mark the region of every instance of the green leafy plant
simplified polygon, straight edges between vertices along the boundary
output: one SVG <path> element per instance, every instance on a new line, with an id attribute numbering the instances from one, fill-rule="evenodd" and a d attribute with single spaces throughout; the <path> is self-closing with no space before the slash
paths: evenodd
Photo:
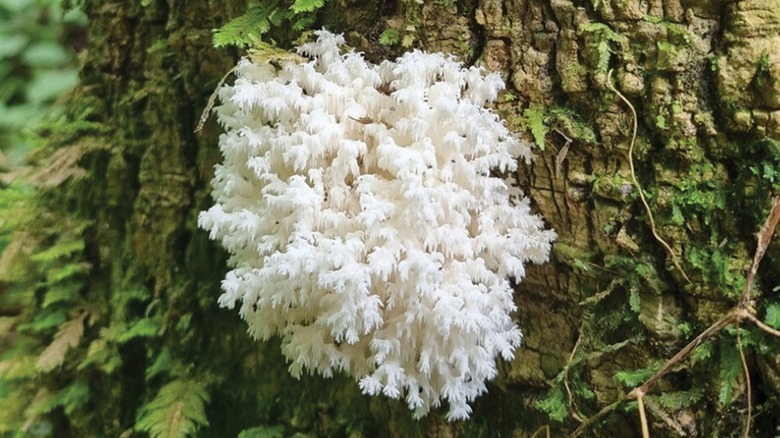
<path id="1" fill-rule="evenodd" d="M 152 438 L 182 438 L 193 435 L 200 428 L 209 424 L 205 414 L 205 405 L 209 400 L 209 395 L 204 384 L 192 379 L 177 379 L 163 386 L 155 398 L 140 410 L 135 428 L 139 431 L 148 432 Z"/>
<path id="2" fill-rule="evenodd" d="M 626 39 L 611 28 L 605 24 L 594 22 L 581 26 L 580 31 L 584 33 L 591 47 L 595 49 L 597 56 L 595 68 L 597 73 L 606 75 L 609 68 L 609 63 L 612 55 L 620 53 L 619 47 L 625 43 Z"/>
<path id="3" fill-rule="evenodd" d="M 768 323 L 767 324 L 776 329 L 780 329 L 780 304 L 773 303 L 768 306 L 767 305 L 765 321 Z"/>
<path id="4" fill-rule="evenodd" d="M 380 36 L 379 42 L 381 45 L 390 46 L 398 45 L 401 41 L 402 37 L 400 32 L 396 29 L 392 28 L 386 28 Z"/>
<path id="5" fill-rule="evenodd" d="M 63 42 L 68 31 L 77 32 L 85 23 L 85 16 L 76 9 L 63 14 L 62 0 L 18 0 L 0 2 L 0 150 L 10 146 L 12 158 L 17 158 L 30 148 L 29 130 L 42 121 L 49 105 L 65 91 L 75 85 L 77 78 L 74 49 L 65 46 Z"/>
<path id="6" fill-rule="evenodd" d="M 563 386 L 559 384 L 554 387 L 550 390 L 545 398 L 536 403 L 536 408 L 543 412 L 547 413 L 550 418 L 555 421 L 560 422 L 564 421 L 568 416 L 568 412 L 566 402 L 566 396 L 564 392 Z"/>
<path id="7" fill-rule="evenodd" d="M 523 113 L 526 123 L 532 134 L 536 144 L 541 150 L 545 150 L 545 137 L 549 130 L 546 124 L 546 117 L 545 110 L 539 107 L 526 108 Z"/>
<path id="8" fill-rule="evenodd" d="M 233 19 L 214 31 L 213 42 L 215 47 L 235 46 L 241 48 L 251 48 L 257 40 L 263 40 L 265 35 L 273 29 L 288 27 L 299 33 L 309 28 L 314 24 L 316 17 L 316 12 L 325 6 L 327 0 L 296 0 L 291 4 L 285 0 L 272 0 L 260 2 L 256 1 L 249 4 L 244 14 Z"/>

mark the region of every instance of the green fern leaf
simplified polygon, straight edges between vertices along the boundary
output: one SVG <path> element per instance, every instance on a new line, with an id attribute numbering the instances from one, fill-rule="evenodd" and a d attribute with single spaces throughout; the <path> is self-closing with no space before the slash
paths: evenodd
<path id="1" fill-rule="evenodd" d="M 545 150 L 545 137 L 549 129 L 545 123 L 545 111 L 539 108 L 529 108 L 523 111 L 523 116 L 525 117 L 527 126 L 529 127 L 536 143 L 540 150 Z"/>
<path id="2" fill-rule="evenodd" d="M 701 344 L 695 348 L 691 355 L 691 363 L 694 364 L 701 362 L 711 357 L 713 350 L 713 343 L 708 341 Z"/>
<path id="3" fill-rule="evenodd" d="M 659 404 L 670 411 L 675 411 L 684 408 L 690 408 L 702 398 L 704 394 L 703 388 L 696 388 L 686 391 L 679 391 L 661 394 L 658 398 Z"/>
<path id="4" fill-rule="evenodd" d="M 68 279 L 80 274 L 87 272 L 90 267 L 89 263 L 79 262 L 75 262 L 73 263 L 68 263 L 62 266 L 48 270 L 47 274 L 47 284 L 53 284 Z"/>
<path id="5" fill-rule="evenodd" d="M 635 313 L 639 313 L 641 310 L 641 298 L 639 292 L 638 287 L 634 287 L 630 287 L 629 304 L 630 309 Z"/>
<path id="6" fill-rule="evenodd" d="M 266 3 L 260 4 L 253 4 L 249 5 L 246 12 L 242 15 L 233 19 L 218 29 L 214 30 L 213 42 L 215 48 L 230 46 L 235 46 L 241 48 L 246 48 L 252 46 L 252 37 L 258 37 L 268 32 L 271 27 L 269 17 L 273 18 L 276 14 L 277 2 Z"/>
<path id="7" fill-rule="evenodd" d="M 536 408 L 548 414 L 551 419 L 558 422 L 562 422 L 568 415 L 565 395 L 561 385 L 556 385 L 548 394 L 546 398 L 535 403 Z"/>
<path id="8" fill-rule="evenodd" d="M 61 365 L 65 361 L 65 356 L 70 349 L 77 346 L 81 340 L 84 332 L 84 320 L 89 313 L 85 312 L 63 324 L 55 335 L 53 340 L 40 355 L 36 364 L 37 368 L 45 372 L 49 371 Z"/>
<path id="9" fill-rule="evenodd" d="M 765 320 L 768 325 L 776 329 L 780 329 L 780 305 L 776 304 L 771 304 L 767 307 Z"/>
<path id="10" fill-rule="evenodd" d="M 158 319 L 143 318 L 136 321 L 123 333 L 118 336 L 117 341 L 119 344 L 125 343 L 140 337 L 147 338 L 160 336 L 162 331 L 162 325 Z"/>
<path id="11" fill-rule="evenodd" d="M 80 291 L 82 287 L 80 284 L 65 284 L 67 285 L 58 286 L 48 290 L 45 295 L 41 306 L 45 309 L 57 303 L 72 303 L 79 300 L 80 296 Z"/>
<path id="12" fill-rule="evenodd" d="M 741 360 L 738 349 L 734 343 L 723 339 L 720 343 L 720 381 L 719 402 L 725 406 L 731 403 L 733 396 L 733 390 L 736 380 L 743 370 Z"/>
<path id="13" fill-rule="evenodd" d="M 26 380 L 38 374 L 38 372 L 35 367 L 35 363 L 36 357 L 29 355 L 23 355 L 25 349 L 16 347 L 22 352 L 18 356 L 0 361 L 0 383 L 13 381 L 16 380 Z"/>
<path id="14" fill-rule="evenodd" d="M 171 382 L 162 387 L 156 397 L 141 409 L 135 427 L 137 431 L 148 432 L 151 438 L 183 438 L 195 434 L 201 427 L 209 425 L 205 412 L 205 405 L 209 400 L 209 395 L 203 384 L 194 380 L 179 379 Z"/>
<path id="15" fill-rule="evenodd" d="M 147 381 L 164 374 L 169 376 L 178 377 L 184 373 L 185 367 L 181 362 L 173 357 L 169 349 L 165 348 L 160 354 L 158 354 L 154 362 L 146 369 L 146 379 Z"/>
<path id="16" fill-rule="evenodd" d="M 657 367 L 651 367 L 647 368 L 639 369 L 629 371 L 625 371 L 617 372 L 614 376 L 614 378 L 625 385 L 629 387 L 634 387 L 642 383 L 650 377 L 657 371 Z"/>
<path id="17" fill-rule="evenodd" d="M 39 402 L 33 405 L 30 410 L 31 413 L 40 414 L 50 412 L 56 408 L 62 407 L 67 414 L 71 414 L 79 407 L 83 406 L 89 399 L 89 387 L 85 381 L 81 380 L 76 381 L 57 392 L 44 398 Z"/>
<path id="18" fill-rule="evenodd" d="M 293 4 L 290 9 L 297 14 L 304 12 L 310 12 L 314 11 L 323 7 L 325 3 L 325 0 L 296 0 Z"/>
<path id="19" fill-rule="evenodd" d="M 101 371 L 107 374 L 111 374 L 122 365 L 122 361 L 121 356 L 117 350 L 111 347 L 105 339 L 100 338 L 92 342 L 89 347 L 85 358 L 78 366 L 77 370 L 82 370 L 92 365 Z"/>
<path id="20" fill-rule="evenodd" d="M 37 333 L 44 332 L 59 327 L 67 320 L 68 316 L 66 310 L 62 309 L 44 309 L 37 314 L 35 316 L 33 320 L 18 327 L 20 331 L 34 332 Z"/>
<path id="21" fill-rule="evenodd" d="M 55 261 L 63 258 L 72 254 L 84 250 L 84 244 L 83 240 L 76 240 L 72 241 L 61 242 L 43 251 L 37 253 L 32 256 L 32 259 L 37 262 L 43 264 L 50 264 Z"/>
<path id="22" fill-rule="evenodd" d="M 29 389 L 23 388 L 11 390 L 0 380 L 0 394 L 3 394 L 0 398 L 0 436 L 9 437 L 25 436 L 18 433 L 22 428 L 21 422 L 25 417 L 25 411 L 30 404 L 31 395 Z"/>
<path id="23" fill-rule="evenodd" d="M 399 44 L 401 40 L 401 33 L 397 29 L 391 28 L 386 28 L 382 33 L 379 38 L 379 44 L 386 46 L 393 46 Z"/>
<path id="24" fill-rule="evenodd" d="M 596 397 L 596 393 L 589 387 L 585 383 L 580 380 L 575 380 L 573 385 L 575 394 L 583 399 L 588 400 L 594 400 Z"/>
<path id="25" fill-rule="evenodd" d="M 125 291 L 120 294 L 121 300 L 125 303 L 132 301 L 145 301 L 151 298 L 152 294 L 147 288 L 133 288 Z"/>
<path id="26" fill-rule="evenodd" d="M 312 14 L 305 15 L 297 16 L 297 20 L 294 21 L 292 26 L 294 30 L 299 32 L 307 29 L 311 29 L 316 21 L 316 16 Z"/>

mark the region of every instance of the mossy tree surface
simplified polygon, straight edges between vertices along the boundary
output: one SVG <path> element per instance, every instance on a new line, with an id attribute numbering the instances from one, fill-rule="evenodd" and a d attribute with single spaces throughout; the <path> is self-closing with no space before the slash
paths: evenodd
<path id="1" fill-rule="evenodd" d="M 545 146 L 519 179 L 558 235 L 552 264 L 532 269 L 517 289 L 518 321 L 526 340 L 466 423 L 444 424 L 439 413 L 414 423 L 402 403 L 361 396 L 356 384 L 345 378 L 289 378 L 277 342 L 252 342 L 236 313 L 218 309 L 219 283 L 226 269 L 224 254 L 196 226 L 197 213 L 210 204 L 208 183 L 218 158 L 216 122 L 210 120 L 199 134 L 192 133 L 214 87 L 235 62 L 238 51 L 212 47 L 212 30 L 246 11 L 246 1 L 139 2 L 86 1 L 90 45 L 81 70 L 81 84 L 66 102 L 68 117 L 51 124 L 48 149 L 37 158 L 44 173 L 32 174 L 38 195 L 18 213 L 18 231 L 0 262 L 4 282 L 0 328 L 11 327 L 1 347 L 0 424 L 63 436 L 237 436 L 287 436 L 299 432 L 315 436 L 530 436 L 547 426 L 556 436 L 570 431 L 639 383 L 738 300 L 755 247 L 755 236 L 780 185 L 780 60 L 776 51 L 780 18 L 772 1 L 494 0 L 368 2 L 331 0 L 319 14 L 319 23 L 346 33 L 349 43 L 377 61 L 411 47 L 445 51 L 502 73 L 510 86 L 497 105 L 512 126 Z M 646 410 L 656 433 L 732 436 L 744 426 L 747 392 L 734 328 L 704 344 L 649 393 Z M 778 340 L 745 324 L 739 328 L 753 387 L 751 404 L 756 436 L 775 432 L 780 386 Z M 770 246 L 753 293 L 759 318 L 778 310 L 778 244 Z M 639 416 L 629 402 L 589 428 L 588 435 L 639 436 Z M 633 123 L 631 109 L 611 90 L 609 79 L 637 110 L 638 133 L 633 152 L 634 176 L 629 158 Z M 655 239 L 633 176 L 645 192 L 658 234 L 670 245 L 671 254 Z M 270 32 L 283 45 L 293 38 L 277 29 Z"/>

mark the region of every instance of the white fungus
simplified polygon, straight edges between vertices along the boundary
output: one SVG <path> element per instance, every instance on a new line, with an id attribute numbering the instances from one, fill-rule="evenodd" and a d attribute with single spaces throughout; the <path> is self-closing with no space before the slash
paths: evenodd
<path id="1" fill-rule="evenodd" d="M 293 375 L 298 376 L 305 369 L 329 376 L 338 371 L 355 377 L 364 393 L 404 399 L 417 417 L 447 401 L 449 420 L 466 419 L 471 411 L 469 403 L 486 390 L 485 382 L 497 376 L 496 357 L 511 359 L 523 336 L 510 317 L 515 308 L 510 280 L 521 281 L 526 262 L 546 262 L 555 233 L 545 229 L 542 219 L 530 212 L 528 199 L 504 180 L 491 175 L 491 170 L 516 171 L 518 159 L 531 160 L 529 144 L 513 136 L 486 104 L 494 101 L 504 84 L 496 74 L 484 76 L 476 67 L 466 68 L 448 56 L 412 51 L 394 62 L 368 63 L 358 52 L 341 53 L 342 37 L 322 30 L 316 42 L 302 45 L 297 51 L 312 61 L 256 64 L 244 58 L 238 65 L 235 85 L 222 87 L 217 115 L 226 132 L 219 139 L 224 161 L 217 166 L 212 184 L 215 205 L 199 215 L 199 224 L 231 254 L 219 304 L 232 309 L 237 305 L 253 337 L 263 339 L 279 335 Z"/>

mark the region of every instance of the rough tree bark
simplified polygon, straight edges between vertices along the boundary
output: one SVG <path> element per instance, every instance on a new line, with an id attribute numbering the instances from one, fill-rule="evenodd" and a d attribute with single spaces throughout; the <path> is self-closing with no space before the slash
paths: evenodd
<path id="1" fill-rule="evenodd" d="M 209 205 L 209 181 L 219 156 L 216 146 L 219 128 L 212 119 L 199 134 L 192 133 L 215 85 L 237 60 L 238 51 L 212 48 L 212 30 L 245 11 L 245 1 L 132 1 L 88 0 L 83 4 L 90 18 L 88 52 L 84 55 L 80 88 L 69 101 L 71 119 L 81 118 L 96 125 L 54 145 L 89 144 L 80 160 L 87 177 L 45 192 L 53 214 L 91 220 L 84 234 L 91 271 L 83 294 L 89 306 L 85 333 L 70 357 L 88 349 L 117 318 L 155 317 L 161 326 L 147 337 L 116 345 L 111 351 L 123 360 L 113 373 L 94 367 L 62 372 L 45 381 L 51 391 L 87 375 L 91 401 L 72 412 L 52 411 L 57 436 L 130 436 L 140 410 L 175 376 L 202 382 L 210 396 L 199 436 L 231 436 L 254 426 L 283 426 L 286 433 L 344 436 L 562 436 L 643 381 L 624 386 L 614 375 L 661 364 L 737 302 L 756 246 L 754 236 L 766 215 L 780 152 L 780 14 L 772 0 L 538 0 L 380 1 L 331 0 L 321 14 L 321 23 L 346 34 L 349 42 L 375 60 L 399 54 L 403 48 L 378 45 L 379 36 L 388 26 L 399 30 L 415 48 L 448 52 L 501 73 L 510 87 L 497 105 L 511 125 L 523 135 L 545 141 L 533 165 L 521 171 L 520 179 L 539 211 L 559 234 L 551 264 L 532 268 L 517 290 L 518 322 L 525 335 L 524 345 L 476 405 L 472 421 L 447 425 L 438 414 L 414 423 L 401 403 L 363 397 L 347 378 L 291 380 L 275 343 L 251 342 L 236 313 L 218 309 L 219 283 L 225 270 L 224 255 L 196 226 L 197 213 Z M 777 425 L 778 342 L 743 324 L 752 388 L 750 404 L 741 370 L 732 376 L 724 363 L 736 349 L 735 331 L 716 336 L 695 364 L 689 359 L 649 391 L 647 410 L 651 428 L 659 436 L 733 436 L 740 433 L 751 405 L 756 436 L 772 433 Z M 585 436 L 640 436 L 639 415 L 629 402 L 587 427 Z M 753 295 L 760 316 L 778 281 L 778 245 L 773 245 L 765 259 Z M 168 354 L 184 371 L 149 374 L 161 354 Z M 152 293 L 140 303 L 119 307 L 123 293 L 141 287 Z M 682 403 L 651 396 L 665 393 L 680 396 Z M 632 143 L 632 107 L 639 129 Z"/>

